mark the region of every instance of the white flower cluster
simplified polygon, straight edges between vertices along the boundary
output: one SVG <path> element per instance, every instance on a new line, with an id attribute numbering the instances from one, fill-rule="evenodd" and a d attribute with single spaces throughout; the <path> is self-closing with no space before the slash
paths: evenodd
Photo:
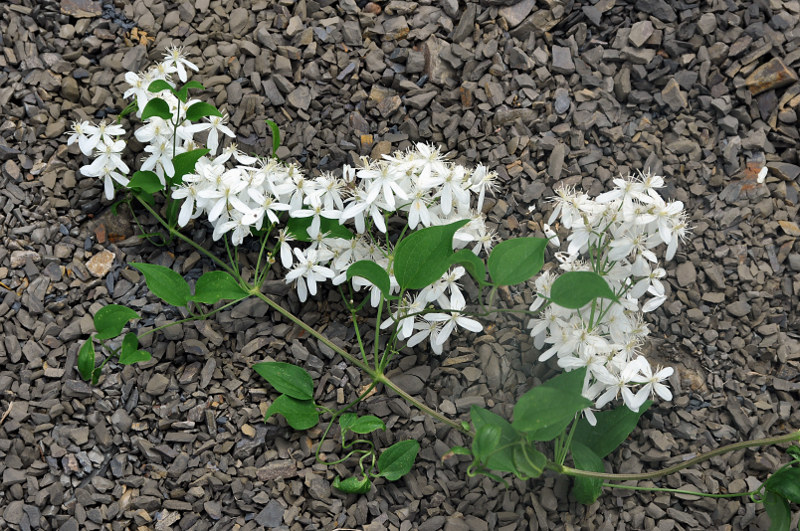
<path id="1" fill-rule="evenodd" d="M 481 166 L 472 171 L 446 161 L 436 148 L 419 143 L 413 149 L 374 162 L 364 157 L 360 168 L 345 166 L 341 178 L 328 173 L 310 179 L 297 165 L 233 155 L 240 164 L 227 169 L 228 153 L 212 159 L 200 158 L 195 174 L 184 176 L 184 185 L 173 190 L 173 198 L 185 199 L 178 222 L 183 225 L 191 218 L 205 215 L 214 227 L 213 238 L 218 239 L 230 231 L 233 244 L 238 245 L 254 230 L 260 230 L 268 225 L 276 226 L 290 218 L 310 218 L 307 231 L 312 243 L 299 245 L 285 228 L 279 229 L 277 254 L 287 271 L 286 282 L 295 284 L 301 302 L 317 292 L 317 284 L 329 279 L 336 285 L 344 283 L 349 265 L 361 260 L 372 260 L 389 272 L 393 292 L 400 289 L 392 274 L 392 252 L 385 245 L 386 238 L 375 236 L 387 232 L 387 220 L 396 213 L 406 217 L 410 229 L 441 225 L 464 219 L 471 221 L 454 235 L 455 248 L 470 246 L 475 254 L 489 250 L 494 241 L 494 235 L 486 226 L 480 213 L 486 192 L 492 185 L 496 175 Z M 438 282 L 422 291 L 414 298 L 402 302 L 384 328 L 396 320 L 402 323 L 397 337 L 412 346 L 429 337 L 437 353 L 456 325 L 472 330 L 481 330 L 477 322 L 458 313 L 467 304 L 456 282 L 466 271 L 456 266 Z M 355 230 L 355 238 L 337 238 L 324 230 L 332 224 L 351 225 Z M 376 307 L 381 295 L 379 289 L 356 276 L 353 281 L 357 288 L 370 287 L 372 304 Z M 431 303 L 456 311 L 452 314 L 430 313 L 421 316 L 406 316 L 423 310 Z"/>
<path id="2" fill-rule="evenodd" d="M 181 101 L 169 90 L 150 92 L 151 83 L 158 80 L 171 81 L 175 73 L 182 83 L 187 80 L 187 70 L 199 70 L 176 48 L 170 48 L 162 62 L 142 73 L 127 72 L 125 79 L 130 86 L 123 97 L 135 99 L 138 118 L 151 100 L 159 98 L 167 103 L 174 121 L 152 116 L 134 133 L 147 154 L 141 162 L 141 171 L 153 171 L 165 187 L 175 172 L 173 157 L 201 147 L 193 138 L 197 132 L 208 131 L 206 147 L 211 151 L 197 161 L 194 172 L 183 176 L 182 183 L 166 188 L 173 199 L 183 200 L 178 217 L 180 227 L 203 215 L 212 224 L 215 241 L 229 233 L 233 244 L 239 245 L 254 232 L 269 228 L 277 231 L 277 242 L 273 253 L 287 270 L 286 283 L 294 283 L 301 302 L 317 292 L 317 284 L 330 279 L 336 285 L 345 282 L 347 267 L 360 260 L 373 260 L 390 274 L 392 292 L 397 293 L 400 289 L 392 274 L 392 252 L 386 232 L 388 219 L 398 213 L 406 218 L 410 230 L 470 219 L 454 236 L 455 248 L 470 247 L 475 254 L 489 251 L 496 237 L 486 226 L 481 212 L 486 192 L 492 189 L 496 175 L 483 166 L 470 170 L 446 160 L 437 148 L 421 143 L 406 152 L 398 152 L 377 162 L 362 157 L 362 168 L 344 167 L 342 178 L 326 173 L 311 179 L 296 165 L 244 155 L 233 143 L 220 150 L 220 136 L 236 136 L 225 124 L 227 117 L 208 116 L 201 124 L 185 120 L 187 109 L 198 100 Z M 383 327 L 400 321 L 398 337 L 412 346 L 429 337 L 437 354 L 456 326 L 479 332 L 481 324 L 459 313 L 467 304 L 457 282 L 466 272 L 457 266 L 443 276 L 441 280 L 400 303 Z M 77 141 L 84 155 L 97 157 L 93 163 L 81 168 L 83 175 L 104 177 L 106 198 L 114 198 L 113 180 L 127 186 L 129 169 L 120 157 L 126 143 L 116 138 L 126 133 L 120 125 L 76 123 L 69 144 Z M 312 243 L 297 242 L 284 224 L 291 218 L 310 218 L 307 231 Z M 357 276 L 352 280 L 357 289 L 370 288 L 370 301 L 375 307 L 380 299 L 379 289 Z M 338 238 L 327 232 L 329 227 L 347 224 L 355 229 L 354 239 Z M 448 311 L 411 316 L 435 304 Z"/>
<path id="3" fill-rule="evenodd" d="M 134 97 L 137 109 L 136 114 L 140 119 L 148 102 L 157 97 L 167 102 L 173 117 L 181 116 L 177 125 L 157 116 L 152 116 L 134 133 L 137 140 L 147 145 L 143 150 L 148 154 L 141 163 L 140 170 L 155 172 L 163 185 L 175 172 L 172 161 L 174 156 L 197 148 L 194 138 L 195 133 L 208 130 L 207 146 L 213 154 L 218 148 L 220 134 L 233 137 L 233 132 L 225 125 L 226 117 L 208 117 L 204 123 L 193 123 L 185 119 L 186 111 L 196 100 L 182 102 L 168 90 L 149 92 L 148 87 L 156 80 L 170 81 L 175 73 L 182 83 L 187 80 L 187 68 L 195 71 L 199 68 L 183 57 L 181 48 L 173 47 L 168 50 L 163 61 L 142 73 L 127 72 L 124 80 L 131 86 L 124 94 L 125 99 Z M 125 187 L 129 182 L 128 174 L 130 170 L 121 155 L 126 143 L 119 138 L 127 132 L 121 125 L 102 122 L 98 125 L 83 121 L 74 123 L 67 145 L 77 142 L 83 154 L 94 159 L 92 163 L 81 167 L 80 172 L 86 176 L 103 178 L 106 199 L 112 200 L 114 196 L 113 180 Z"/>
<path id="4" fill-rule="evenodd" d="M 108 124 L 104 121 L 99 124 L 94 124 L 88 121 L 74 122 L 67 144 L 71 145 L 77 142 L 82 153 L 88 157 L 94 157 L 93 162 L 80 168 L 82 174 L 89 177 L 97 177 L 103 179 L 105 197 L 110 200 L 114 198 L 114 181 L 123 186 L 127 185 L 129 181 L 126 175 L 130 170 L 126 163 L 122 160 L 121 153 L 125 146 L 125 142 L 117 138 L 126 132 L 121 125 Z"/>
<path id="5" fill-rule="evenodd" d="M 544 229 L 553 244 L 561 245 L 550 226 L 558 219 L 569 231 L 567 251 L 555 254 L 563 271 L 593 271 L 603 276 L 611 289 L 620 296 L 618 302 L 600 298 L 576 311 L 545 303 L 557 274 L 550 272 L 543 273 L 535 282 L 538 294 L 531 307 L 532 311 L 543 308 L 538 317 L 529 323 L 535 346 L 540 349 L 548 345 L 539 358 L 540 362 L 556 356 L 560 367 L 568 371 L 583 367 L 588 368 L 583 394 L 600 408 L 621 395 L 626 406 L 635 412 L 654 393 L 666 400 L 671 400 L 672 394 L 663 382 L 674 372 L 672 368 L 654 370 L 646 358 L 639 353 L 649 329 L 642 319 L 642 313 L 654 310 L 667 299 L 661 279 L 667 274 L 659 265 L 654 249 L 666 244 L 666 260 L 673 257 L 679 243 L 688 233 L 687 219 L 680 201 L 664 201 L 657 190 L 664 186 L 663 178 L 649 173 L 614 179 L 615 188 L 594 198 L 569 188 L 559 189 L 554 211 Z M 641 307 L 639 301 L 645 294 L 650 296 Z M 593 422 L 593 413 L 587 409 L 587 418 Z"/>

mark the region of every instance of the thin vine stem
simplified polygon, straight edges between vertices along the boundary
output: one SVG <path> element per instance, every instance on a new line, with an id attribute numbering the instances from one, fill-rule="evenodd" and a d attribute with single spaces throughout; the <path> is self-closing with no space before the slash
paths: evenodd
<path id="1" fill-rule="evenodd" d="M 227 272 L 233 276 L 235 276 L 235 272 L 232 267 L 211 253 L 211 252 L 189 238 L 176 229 L 169 226 L 169 225 L 152 207 L 141 199 L 137 198 L 139 202 L 162 226 L 167 227 L 170 234 L 187 243 L 213 261 Z"/>
<path id="2" fill-rule="evenodd" d="M 243 299 L 237 299 L 229 302 L 220 307 L 200 315 L 192 315 L 186 318 L 171 322 L 146 331 L 139 335 L 139 337 L 143 337 L 152 334 L 168 327 L 197 320 L 206 319 L 211 316 L 232 306 L 239 303 Z"/>
<path id="3" fill-rule="evenodd" d="M 440 413 L 434 410 L 418 400 L 399 387 L 384 374 L 379 374 L 376 379 L 380 383 L 382 383 L 417 408 L 423 412 L 456 430 L 472 437 L 473 433 L 457 422 L 444 416 Z"/>
<path id="4" fill-rule="evenodd" d="M 702 454 L 670 467 L 651 472 L 635 474 L 617 474 L 582 470 L 552 463 L 548 463 L 548 468 L 569 476 L 598 478 L 612 481 L 649 480 L 674 473 L 720 455 L 746 448 L 778 444 L 796 441 L 800 441 L 800 429 L 787 435 L 743 441 L 727 445 Z"/>
<path id="5" fill-rule="evenodd" d="M 676 489 L 659 487 L 649 487 L 639 486 L 608 483 L 603 483 L 602 486 L 609 488 L 617 488 L 637 491 L 660 492 L 665 492 L 679 494 L 694 495 L 702 497 L 715 498 L 736 498 L 746 496 L 750 496 L 759 491 L 752 491 L 739 493 L 719 494 L 705 493 L 680 489 Z"/>

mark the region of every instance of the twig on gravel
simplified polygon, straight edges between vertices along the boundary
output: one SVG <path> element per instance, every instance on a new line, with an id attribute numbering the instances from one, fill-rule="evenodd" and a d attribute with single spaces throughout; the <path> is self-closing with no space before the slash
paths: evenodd
<path id="1" fill-rule="evenodd" d="M 5 412 L 0 417 L 0 426 L 3 423 L 10 413 L 13 407 L 15 401 L 11 401 L 8 406 Z"/>

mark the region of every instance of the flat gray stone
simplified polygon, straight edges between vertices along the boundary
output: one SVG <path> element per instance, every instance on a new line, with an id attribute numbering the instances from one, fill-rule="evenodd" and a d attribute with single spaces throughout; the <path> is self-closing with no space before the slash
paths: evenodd
<path id="1" fill-rule="evenodd" d="M 575 65 L 572 58 L 570 49 L 565 47 L 557 46 L 552 46 L 552 69 L 554 72 L 568 74 L 575 71 Z"/>
<path id="2" fill-rule="evenodd" d="M 150 379 L 149 379 L 145 388 L 146 393 L 152 396 L 159 396 L 165 392 L 170 382 L 169 378 L 163 375 L 158 373 L 152 375 Z"/>
<path id="3" fill-rule="evenodd" d="M 272 528 L 277 527 L 283 524 L 283 516 L 285 509 L 277 500 L 272 500 L 256 515 L 255 519 L 256 523 L 267 528 Z"/>

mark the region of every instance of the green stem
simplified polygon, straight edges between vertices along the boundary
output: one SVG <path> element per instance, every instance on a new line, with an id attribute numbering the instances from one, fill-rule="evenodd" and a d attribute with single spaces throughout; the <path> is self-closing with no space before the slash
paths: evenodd
<path id="1" fill-rule="evenodd" d="M 456 430 L 471 436 L 473 435 L 470 430 L 466 429 L 457 422 L 450 419 L 437 412 L 413 397 L 395 384 L 385 374 L 379 374 L 375 379 L 377 383 L 382 383 L 415 407 L 423 412 Z"/>
<path id="2" fill-rule="evenodd" d="M 196 320 L 206 319 L 214 314 L 224 310 L 233 305 L 238 303 L 243 299 L 238 299 L 227 303 L 222 306 L 202 315 L 195 315 L 179 320 L 168 323 L 144 332 L 138 336 L 140 338 L 154 333 L 160 330 L 176 325 Z"/>
<path id="3" fill-rule="evenodd" d="M 693 458 L 667 468 L 652 472 L 633 474 L 614 474 L 582 470 L 552 463 L 548 463 L 548 468 L 569 476 L 598 478 L 612 481 L 649 480 L 674 473 L 720 455 L 746 448 L 778 444 L 796 441 L 800 441 L 800 429 L 787 435 L 757 439 L 733 443 L 699 455 Z"/>
<path id="4" fill-rule="evenodd" d="M 756 493 L 758 491 L 752 491 L 740 493 L 722 494 L 714 494 L 691 491 L 680 489 L 676 489 L 657 487 L 648 487 L 628 485 L 608 483 L 603 483 L 602 487 L 615 488 L 638 491 L 663 492 L 692 495 L 711 498 L 735 498 L 745 496 L 749 496 Z"/>
<path id="5" fill-rule="evenodd" d="M 167 244 L 163 241 L 161 243 L 157 243 L 150 237 L 157 235 L 163 240 L 165 239 L 161 233 L 150 233 L 146 232 L 144 228 L 140 222 L 130 202 L 128 200 L 126 203 L 131 213 L 134 222 L 141 233 L 141 237 L 144 237 L 148 242 L 156 247 L 162 247 Z"/>
<path id="6" fill-rule="evenodd" d="M 198 244 L 186 236 L 176 229 L 172 227 L 148 204 L 140 199 L 136 198 L 152 216 L 163 226 L 168 228 L 169 234 L 187 243 L 210 259 L 227 272 L 233 276 L 236 276 L 236 272 L 226 263 L 214 255 L 207 249 Z"/>
<path id="7" fill-rule="evenodd" d="M 320 341 L 342 357 L 368 374 L 374 383 L 382 383 L 415 407 L 425 413 L 459 431 L 470 435 L 470 431 L 465 429 L 457 422 L 447 418 L 410 395 L 399 387 L 385 375 L 373 369 L 367 364 L 345 351 L 333 342 L 264 294 L 256 287 L 251 289 L 251 293 L 266 303 L 273 309 Z"/>
<path id="8" fill-rule="evenodd" d="M 239 271 L 238 259 L 231 252 L 227 237 L 225 236 L 223 237 L 225 244 L 226 252 L 230 263 L 232 267 L 231 268 L 234 272 L 234 276 L 237 281 L 241 284 L 245 284 Z"/>
<path id="9" fill-rule="evenodd" d="M 310 326 L 261 292 L 258 286 L 251 288 L 250 293 L 263 301 L 270 307 L 314 337 L 352 364 L 364 371 L 374 380 L 377 376 L 377 372 L 368 365 L 344 350 Z"/>

